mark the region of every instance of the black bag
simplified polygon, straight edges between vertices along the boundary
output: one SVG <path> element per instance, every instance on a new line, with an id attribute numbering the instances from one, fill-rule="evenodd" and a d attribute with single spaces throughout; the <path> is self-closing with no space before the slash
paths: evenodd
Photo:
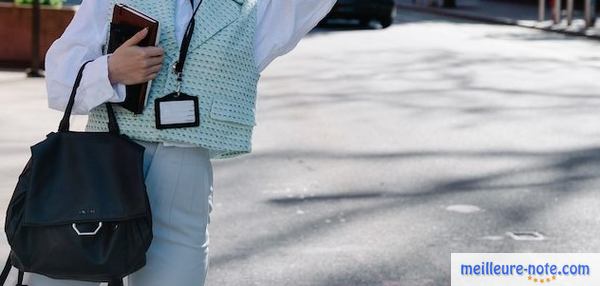
<path id="1" fill-rule="evenodd" d="M 152 240 L 152 223 L 150 206 L 144 181 L 143 164 L 144 148 L 120 132 L 111 104 L 106 102 L 110 132 L 79 132 L 69 131 L 69 121 L 76 93 L 86 62 L 79 71 L 67 106 L 58 131 L 48 134 L 45 140 L 31 147 L 31 156 L 19 179 L 6 213 L 5 230 L 11 250 L 4 269 L 0 277 L 0 285 L 4 285 L 12 265 L 18 269 L 18 286 L 22 284 L 24 272 L 38 273 L 55 279 L 68 279 L 95 282 L 107 282 L 111 285 L 122 285 L 124 277 L 142 268 L 146 262 L 146 252 Z"/>

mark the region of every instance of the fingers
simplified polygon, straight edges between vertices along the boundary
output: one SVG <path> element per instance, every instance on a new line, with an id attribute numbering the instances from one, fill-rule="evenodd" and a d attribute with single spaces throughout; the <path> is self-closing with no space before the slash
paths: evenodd
<path id="1" fill-rule="evenodd" d="M 154 57 L 159 56 L 163 56 L 164 52 L 164 51 L 162 48 L 158 47 L 144 47 L 142 48 L 146 56 Z"/>
<path id="2" fill-rule="evenodd" d="M 147 68 L 157 65 L 158 65 L 162 64 L 163 60 L 163 57 L 149 57 L 151 58 L 146 58 L 144 62 L 144 67 Z"/>
<path id="3" fill-rule="evenodd" d="M 119 71 L 120 79 L 117 81 L 127 84 L 136 84 L 150 81 L 157 77 L 162 67 L 162 63 L 164 59 L 164 50 L 159 47 L 140 47 L 139 43 L 147 36 L 148 32 L 147 28 L 137 33 L 123 44 L 120 48 L 115 51 L 109 60 L 112 63 L 113 69 Z M 110 60 L 113 58 L 118 58 L 118 60 Z"/>
<path id="4" fill-rule="evenodd" d="M 153 73 L 151 74 L 150 74 L 146 76 L 144 81 L 147 82 L 151 80 L 153 80 L 157 77 L 158 73 Z"/>
<path id="5" fill-rule="evenodd" d="M 157 74 L 161 69 L 162 68 L 162 64 L 158 64 L 160 65 L 155 65 L 147 69 L 146 72 L 145 76 L 149 76 L 153 74 Z"/>
<path id="6" fill-rule="evenodd" d="M 132 37 L 124 43 L 123 43 L 122 47 L 127 47 L 134 46 L 138 44 L 147 36 L 148 32 L 148 28 L 144 28 L 144 29 L 138 32 Z"/>

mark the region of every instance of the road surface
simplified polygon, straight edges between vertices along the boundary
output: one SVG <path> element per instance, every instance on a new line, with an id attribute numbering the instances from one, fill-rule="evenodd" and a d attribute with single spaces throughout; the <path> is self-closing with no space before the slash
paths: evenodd
<path id="1" fill-rule="evenodd" d="M 211 216 L 210 235 L 211 266 L 207 285 L 324 286 L 447 286 L 450 280 L 450 252 L 598 252 L 600 220 L 600 115 L 599 44 L 593 41 L 514 27 L 486 25 L 400 11 L 396 25 L 386 30 L 355 29 L 348 26 L 323 28 L 313 32 L 289 56 L 279 59 L 263 73 L 258 102 L 253 154 L 232 160 L 215 161 L 215 209 Z M 28 147 L 58 126 L 60 114 L 47 109 L 43 80 L 23 78 L 20 73 L 4 72 L 0 74 L 0 95 L 3 100 L 0 115 L 0 183 L 2 210 L 6 207 L 18 175 L 28 156 Z M 524 240 L 515 240 L 509 232 L 525 232 Z M 2 258 L 9 249 L 2 239 Z M 86 118 L 77 118 L 80 127 Z"/>

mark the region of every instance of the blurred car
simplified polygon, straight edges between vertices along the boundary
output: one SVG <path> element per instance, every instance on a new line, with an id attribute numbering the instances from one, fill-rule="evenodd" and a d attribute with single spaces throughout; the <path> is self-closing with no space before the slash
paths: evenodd
<path id="1" fill-rule="evenodd" d="M 396 15 L 396 9 L 394 0 L 338 0 L 329 14 L 325 19 L 355 19 L 359 20 L 361 25 L 366 26 L 373 20 L 377 21 L 385 28 L 393 24 L 394 19 Z"/>

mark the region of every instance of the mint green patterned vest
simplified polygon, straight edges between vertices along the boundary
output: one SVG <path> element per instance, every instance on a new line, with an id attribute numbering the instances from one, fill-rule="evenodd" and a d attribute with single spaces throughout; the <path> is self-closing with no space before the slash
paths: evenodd
<path id="1" fill-rule="evenodd" d="M 152 84 L 147 107 L 142 115 L 136 115 L 115 104 L 115 111 L 122 133 L 134 139 L 155 142 L 162 142 L 166 141 L 192 144 L 208 148 L 211 158 L 217 159 L 228 158 L 251 152 L 251 142 L 252 132 L 255 125 L 255 105 L 257 90 L 257 85 L 260 75 L 254 60 L 253 40 L 256 26 L 256 0 L 204 0 L 198 12 L 195 30 L 184 69 L 184 79 L 181 92 L 199 97 L 200 113 L 200 127 L 160 130 L 155 128 L 154 100 L 174 91 L 176 87 L 176 76 L 171 69 L 178 57 L 179 47 L 175 33 L 175 0 L 122 0 L 118 2 L 129 5 L 158 20 L 160 24 L 160 45 L 165 51 L 165 59 L 162 69 Z M 106 125 L 107 119 L 105 105 L 100 105 L 90 112 L 86 131 L 107 131 Z M 112 5 L 107 18 L 112 19 Z M 111 4 L 118 1 L 112 0 Z"/>

